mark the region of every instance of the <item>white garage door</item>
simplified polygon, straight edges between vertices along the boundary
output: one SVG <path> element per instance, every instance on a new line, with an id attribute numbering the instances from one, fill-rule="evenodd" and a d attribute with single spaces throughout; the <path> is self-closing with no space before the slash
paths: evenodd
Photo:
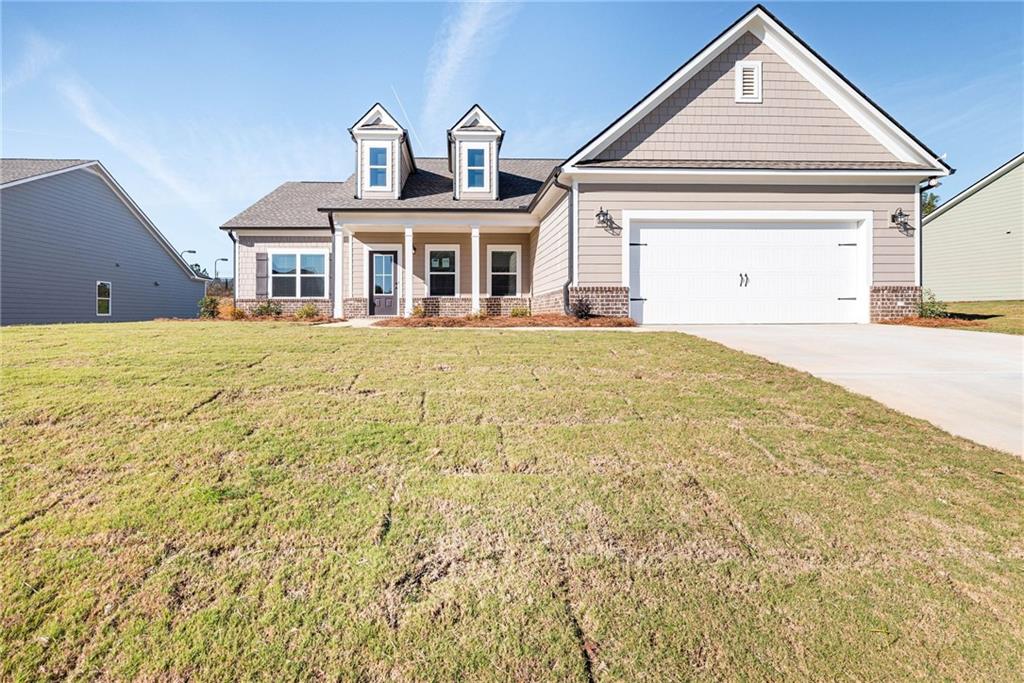
<path id="1" fill-rule="evenodd" d="M 629 253 L 631 316 L 646 324 L 698 323 L 848 323 L 864 321 L 867 309 L 862 236 L 856 221 L 819 223 L 684 222 L 631 224 Z"/>

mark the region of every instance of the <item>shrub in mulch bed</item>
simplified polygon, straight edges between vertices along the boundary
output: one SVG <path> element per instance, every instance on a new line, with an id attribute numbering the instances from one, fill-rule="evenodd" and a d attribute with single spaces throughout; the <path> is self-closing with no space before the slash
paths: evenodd
<path id="1" fill-rule="evenodd" d="M 984 324 L 977 320 L 971 320 L 953 317 L 908 317 L 899 319 L 879 321 L 881 324 L 894 325 L 905 325 L 934 328 L 963 328 L 980 327 Z"/>
<path id="2" fill-rule="evenodd" d="M 539 314 L 527 316 L 492 316 L 436 317 L 388 318 L 373 324 L 379 327 L 413 327 L 417 328 L 432 327 L 503 328 L 526 327 L 632 327 L 636 324 L 633 319 L 621 317 L 605 317 L 597 316 L 583 319 L 557 314 Z"/>

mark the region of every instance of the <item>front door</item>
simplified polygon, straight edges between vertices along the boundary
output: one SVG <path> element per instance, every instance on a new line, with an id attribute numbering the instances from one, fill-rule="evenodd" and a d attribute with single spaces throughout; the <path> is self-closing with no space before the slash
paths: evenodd
<path id="1" fill-rule="evenodd" d="M 397 258 L 397 251 L 372 251 L 369 255 L 369 314 L 381 316 L 397 315 L 397 293 L 395 283 L 395 266 Z"/>

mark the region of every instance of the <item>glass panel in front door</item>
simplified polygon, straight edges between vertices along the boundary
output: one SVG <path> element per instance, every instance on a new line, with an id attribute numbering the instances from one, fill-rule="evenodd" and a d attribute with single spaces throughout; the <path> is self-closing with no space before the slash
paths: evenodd
<path id="1" fill-rule="evenodd" d="M 394 258 L 392 254 L 374 254 L 374 293 L 380 295 L 389 295 L 393 293 L 393 262 Z"/>

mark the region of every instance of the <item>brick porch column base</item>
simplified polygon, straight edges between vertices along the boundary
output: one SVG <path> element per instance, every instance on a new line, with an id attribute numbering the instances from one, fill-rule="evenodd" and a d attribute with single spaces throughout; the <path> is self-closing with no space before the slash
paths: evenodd
<path id="1" fill-rule="evenodd" d="M 346 319 L 361 318 L 368 317 L 368 298 L 345 298 L 342 303 L 343 315 Z"/>
<path id="2" fill-rule="evenodd" d="M 909 285 L 885 285 L 883 286 L 872 286 L 870 296 L 870 316 L 871 322 L 885 321 L 917 316 L 921 299 L 921 287 Z"/>
<path id="3" fill-rule="evenodd" d="M 590 302 L 592 314 L 602 316 L 629 317 L 629 288 L 618 286 L 582 286 L 569 288 L 569 300 L 570 310 L 575 302 L 585 299 Z"/>

